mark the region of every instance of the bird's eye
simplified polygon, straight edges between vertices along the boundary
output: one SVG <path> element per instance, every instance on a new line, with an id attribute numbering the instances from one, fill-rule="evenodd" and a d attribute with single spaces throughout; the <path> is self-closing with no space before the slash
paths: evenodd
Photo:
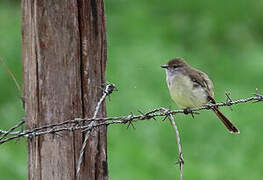
<path id="1" fill-rule="evenodd" d="M 175 66 L 174 64 L 173 68 L 177 68 L 176 64 Z"/>

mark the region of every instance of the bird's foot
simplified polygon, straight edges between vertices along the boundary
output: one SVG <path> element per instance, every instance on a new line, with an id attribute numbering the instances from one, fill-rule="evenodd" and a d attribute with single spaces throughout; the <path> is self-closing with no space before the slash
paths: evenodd
<path id="1" fill-rule="evenodd" d="M 182 111 L 184 111 L 184 114 L 188 115 L 186 114 L 191 114 L 194 119 L 194 112 L 190 109 L 192 108 L 186 108 Z"/>

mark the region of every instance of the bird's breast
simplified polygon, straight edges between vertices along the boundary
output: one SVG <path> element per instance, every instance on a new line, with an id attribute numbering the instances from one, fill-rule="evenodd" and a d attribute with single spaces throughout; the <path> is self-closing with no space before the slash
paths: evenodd
<path id="1" fill-rule="evenodd" d="M 194 84 L 190 78 L 190 77 L 179 73 L 173 76 L 167 76 L 167 82 L 171 97 L 176 103 L 178 105 L 184 108 L 190 107 L 189 108 L 202 106 L 208 102 L 207 98 L 207 94 L 204 88 L 200 86 L 194 86 Z"/>

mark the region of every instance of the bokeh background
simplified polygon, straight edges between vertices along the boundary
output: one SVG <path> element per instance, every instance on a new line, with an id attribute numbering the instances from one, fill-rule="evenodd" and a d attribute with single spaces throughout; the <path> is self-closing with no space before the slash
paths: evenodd
<path id="1" fill-rule="evenodd" d="M 159 67 L 173 57 L 183 57 L 192 65 L 207 73 L 214 82 L 216 99 L 219 103 L 226 100 L 224 93 L 230 90 L 232 99 L 248 97 L 254 93 L 256 88 L 263 92 L 263 1 L 251 0 L 232 0 L 228 1 L 208 0 L 187 0 L 183 1 L 167 0 L 106 0 L 107 29 L 108 51 L 107 80 L 114 83 L 120 89 L 111 96 L 111 101 L 107 101 L 108 116 L 126 115 L 139 109 L 145 111 L 159 107 L 170 107 L 174 109 L 178 108 L 170 99 L 165 82 L 165 72 Z M 217 118 L 210 111 L 204 111 L 194 119 L 190 116 L 176 115 L 175 119 L 180 131 L 183 151 L 185 160 L 185 179 L 208 180 L 232 180 L 263 179 L 263 151 L 262 136 L 263 120 L 262 103 L 234 105 L 233 111 L 226 107 L 221 110 L 239 127 L 241 135 L 230 135 Z M 175 135 L 169 121 L 148 121 L 135 123 L 136 129 L 127 129 L 123 126 L 112 126 L 108 128 L 108 149 L 109 171 L 111 179 L 118 180 L 124 179 L 128 180 L 141 179 L 148 180 L 171 179 L 178 179 L 179 171 L 175 164 L 178 155 Z M 0 54 L 5 60 L 21 84 L 21 44 L 20 35 L 21 13 L 20 0 L 0 0 Z M 7 72 L 0 62 L 0 129 L 7 129 L 20 120 L 24 115 L 20 100 L 20 94 Z M 11 142 L 0 146 L 0 173 L 1 179 L 27 179 L 26 143 L 23 139 L 17 142 Z"/>

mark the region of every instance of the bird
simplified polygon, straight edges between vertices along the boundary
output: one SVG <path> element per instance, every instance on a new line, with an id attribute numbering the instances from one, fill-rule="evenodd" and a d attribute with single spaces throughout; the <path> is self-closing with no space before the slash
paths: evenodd
<path id="1" fill-rule="evenodd" d="M 214 96 L 213 88 L 213 84 L 207 74 L 190 66 L 184 59 L 180 57 L 176 57 L 168 61 L 167 64 L 160 66 L 165 69 L 166 73 L 166 80 L 170 95 L 172 99 L 179 107 L 184 108 L 185 112 L 187 112 L 192 108 L 204 106 L 210 103 L 215 105 L 216 103 Z M 219 110 L 218 106 L 212 106 L 211 109 L 222 122 L 229 131 L 230 133 L 239 134 L 240 132 L 236 126 Z"/>

